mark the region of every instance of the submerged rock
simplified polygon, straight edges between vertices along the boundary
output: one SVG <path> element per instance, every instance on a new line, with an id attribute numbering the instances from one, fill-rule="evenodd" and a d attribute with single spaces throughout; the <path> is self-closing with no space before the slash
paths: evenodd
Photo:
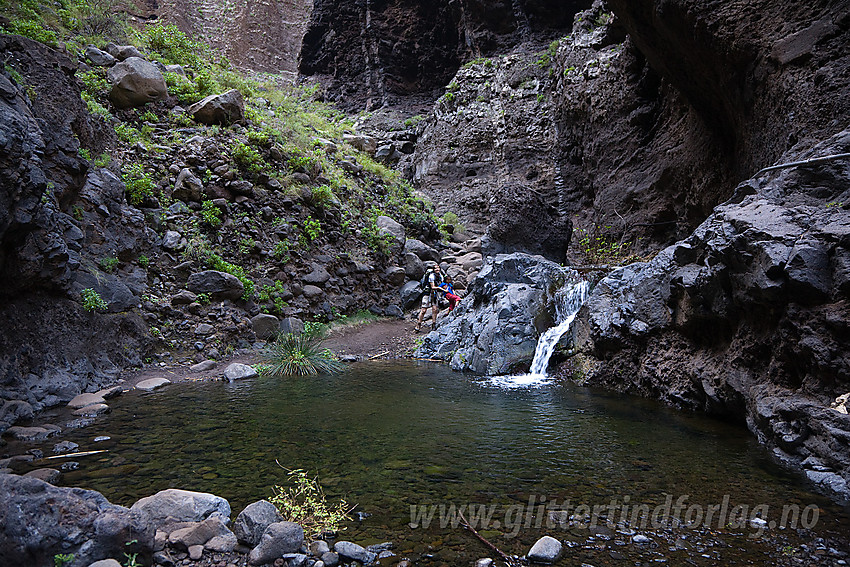
<path id="1" fill-rule="evenodd" d="M 550 536 L 543 536 L 531 548 L 527 555 L 528 559 L 532 562 L 550 564 L 556 562 L 561 556 L 563 549 L 561 542 Z"/>

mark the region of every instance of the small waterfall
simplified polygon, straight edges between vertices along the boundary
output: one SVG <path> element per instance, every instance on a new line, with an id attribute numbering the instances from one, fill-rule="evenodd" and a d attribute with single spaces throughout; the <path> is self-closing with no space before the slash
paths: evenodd
<path id="1" fill-rule="evenodd" d="M 517 388 L 539 386 L 547 383 L 546 370 L 548 366 L 549 360 L 562 336 L 568 331 L 577 313 L 589 294 L 590 284 L 586 281 L 567 285 L 556 293 L 555 304 L 557 325 L 544 332 L 538 341 L 529 374 L 518 376 L 496 376 L 489 379 L 490 384 L 503 388 Z"/>
<path id="2" fill-rule="evenodd" d="M 549 360 L 559 340 L 569 329 L 578 311 L 588 296 L 589 290 L 589 284 L 586 280 L 575 284 L 569 285 L 558 292 L 556 296 L 556 313 L 559 323 L 554 327 L 549 329 L 542 334 L 536 347 L 529 374 L 545 376 Z"/>

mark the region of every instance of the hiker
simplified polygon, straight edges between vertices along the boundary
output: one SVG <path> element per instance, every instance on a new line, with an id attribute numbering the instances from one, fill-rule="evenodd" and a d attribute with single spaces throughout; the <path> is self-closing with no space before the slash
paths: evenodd
<path id="1" fill-rule="evenodd" d="M 417 324 L 414 330 L 416 333 L 420 332 L 423 320 L 429 305 L 432 309 L 432 320 L 431 331 L 436 330 L 436 322 L 439 309 L 439 302 L 443 290 L 439 287 L 442 283 L 442 278 L 439 264 L 436 264 L 432 270 L 428 270 L 422 280 L 423 288 L 423 296 L 421 302 L 421 306 Z"/>
<path id="2" fill-rule="evenodd" d="M 453 287 L 452 282 L 452 277 L 448 274 L 446 274 L 442 283 L 439 287 L 444 290 L 444 294 L 449 303 L 448 311 L 451 313 L 461 299 Z"/>

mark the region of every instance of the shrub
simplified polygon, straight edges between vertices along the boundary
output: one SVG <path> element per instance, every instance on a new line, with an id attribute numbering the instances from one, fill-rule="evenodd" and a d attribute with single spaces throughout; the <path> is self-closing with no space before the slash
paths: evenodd
<path id="1" fill-rule="evenodd" d="M 153 198 L 155 195 L 156 184 L 149 174 L 145 173 L 143 166 L 137 163 L 130 165 L 124 173 L 123 178 L 126 188 L 127 199 L 130 204 L 139 205 L 147 198 Z"/>
<path id="2" fill-rule="evenodd" d="M 312 539 L 327 533 L 335 533 L 343 529 L 340 524 L 349 518 L 349 514 L 353 508 L 349 507 L 345 500 L 341 500 L 335 505 L 329 505 L 323 490 L 315 477 L 311 479 L 304 470 L 296 469 L 288 473 L 289 487 L 275 486 L 273 490 L 274 494 L 269 500 L 277 509 L 285 521 L 289 521 L 301 525 L 307 538 Z"/>
<path id="3" fill-rule="evenodd" d="M 150 263 L 150 259 L 145 255 L 141 255 L 137 258 L 137 262 L 139 266 L 146 269 L 149 265 Z"/>
<path id="4" fill-rule="evenodd" d="M 264 160 L 257 150 L 241 142 L 237 141 L 232 148 L 231 153 L 233 159 L 237 166 L 244 171 L 255 174 L 260 173 L 263 169 L 268 167 Z"/>
<path id="5" fill-rule="evenodd" d="M 194 81 L 179 73 L 166 72 L 162 73 L 167 85 L 169 94 L 175 96 L 182 104 L 192 104 L 202 99 L 198 86 Z"/>
<path id="6" fill-rule="evenodd" d="M 264 373 L 273 377 L 315 375 L 319 373 L 326 373 L 333 374 L 341 371 L 342 365 L 331 351 L 322 348 L 322 337 L 314 333 L 304 332 L 300 333 L 286 333 L 279 335 L 275 341 L 268 344 L 262 352 L 261 356 L 265 364 Z"/>
<path id="7" fill-rule="evenodd" d="M 633 245 L 631 241 L 624 242 L 611 240 L 602 233 L 602 227 L 594 226 L 591 230 L 580 228 L 575 229 L 578 246 L 587 259 L 589 263 L 603 265 L 623 265 L 643 260 L 640 256 L 631 252 Z M 609 229 L 612 227 L 603 227 Z"/>
<path id="8" fill-rule="evenodd" d="M 27 21 L 17 20 L 11 22 L 7 27 L 10 33 L 16 34 L 26 37 L 53 47 L 57 47 L 58 38 L 54 31 L 44 28 L 39 22 L 33 21 Z"/>
<path id="9" fill-rule="evenodd" d="M 312 241 L 316 240 L 321 234 L 322 231 L 321 224 L 318 220 L 314 219 L 310 216 L 308 216 L 304 224 L 304 232 L 311 242 Z"/>
<path id="10" fill-rule="evenodd" d="M 104 311 L 109 308 L 107 302 L 100 296 L 98 292 L 90 288 L 86 288 L 81 291 L 81 295 L 83 302 L 83 308 L 87 311 L 91 312 L 96 311 Z"/>
<path id="11" fill-rule="evenodd" d="M 116 257 L 106 257 L 101 259 L 99 263 L 101 268 L 105 272 L 110 273 L 115 271 L 119 264 L 119 259 Z"/>
<path id="12" fill-rule="evenodd" d="M 214 228 L 220 226 L 222 223 L 222 211 L 211 201 L 204 201 L 202 204 L 202 208 L 200 212 L 203 222 Z"/>

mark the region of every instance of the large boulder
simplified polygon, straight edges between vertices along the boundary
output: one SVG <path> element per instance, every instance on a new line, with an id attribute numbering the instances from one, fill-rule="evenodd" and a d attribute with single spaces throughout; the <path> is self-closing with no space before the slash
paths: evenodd
<path id="1" fill-rule="evenodd" d="M 440 324 L 437 330 L 427 335 L 415 355 L 427 358 L 437 358 L 450 361 L 453 369 L 491 375 L 508 373 L 518 362 L 529 361 L 533 358 L 539 334 L 554 324 L 553 301 L 556 292 L 569 280 L 577 279 L 575 273 L 542 257 L 519 253 L 500 255 L 483 268 L 472 284 L 469 295 L 455 310 L 456 316 Z"/>
<path id="2" fill-rule="evenodd" d="M 0 506 L 0 546 L 4 565 L 52 565 L 55 554 L 74 554 L 76 565 L 87 565 L 109 557 L 123 557 L 123 553 L 140 553 L 140 559 L 147 559 L 154 549 L 154 530 L 142 513 L 112 504 L 98 492 L 76 488 L 59 488 L 34 478 L 0 473 L 0 492 L 3 496 L 3 502 Z"/>
<path id="3" fill-rule="evenodd" d="M 166 84 L 161 72 L 154 64 L 138 57 L 130 57 L 114 66 L 106 73 L 111 86 L 109 97 L 113 104 L 118 108 L 131 108 L 140 106 L 166 97 L 168 93 Z"/>
<path id="4" fill-rule="evenodd" d="M 264 340 L 274 337 L 280 330 L 281 321 L 276 316 L 269 314 L 261 313 L 251 318 L 250 321 L 254 332 L 257 338 Z"/>
<path id="5" fill-rule="evenodd" d="M 264 533 L 267 527 L 272 524 L 281 522 L 282 518 L 276 507 L 270 501 L 262 500 L 248 505 L 237 517 L 233 526 L 233 531 L 239 540 L 244 542 L 253 548 L 259 544 Z"/>
<path id="6" fill-rule="evenodd" d="M 233 89 L 222 94 L 211 95 L 192 105 L 188 108 L 188 112 L 195 120 L 204 124 L 210 124 L 229 125 L 235 123 L 240 123 L 244 121 L 244 102 L 239 90 Z"/>
<path id="7" fill-rule="evenodd" d="M 224 518 L 229 518 L 231 510 L 228 501 L 212 494 L 175 489 L 166 489 L 151 496 L 140 499 L 131 506 L 132 511 L 145 515 L 154 526 L 160 526 L 168 521 L 181 522 L 202 522 L 215 512 Z"/>
<path id="8" fill-rule="evenodd" d="M 241 281 L 237 277 L 227 273 L 213 270 L 209 270 L 192 274 L 189 278 L 187 284 L 187 289 L 197 294 L 205 293 L 210 295 L 211 299 L 223 299 L 238 300 L 244 294 L 244 287 Z"/>
<path id="9" fill-rule="evenodd" d="M 406 241 L 405 227 L 393 219 L 387 216 L 382 215 L 377 218 L 376 223 L 379 235 L 387 239 L 390 244 L 390 252 L 395 255 L 402 250 Z"/>
<path id="10" fill-rule="evenodd" d="M 268 525 L 260 539 L 260 541 L 249 554 L 249 564 L 254 565 L 262 565 L 272 562 L 284 554 L 299 552 L 304 540 L 304 531 L 298 524 L 284 521 Z"/>
<path id="11" fill-rule="evenodd" d="M 405 254 L 412 253 L 422 260 L 427 261 L 439 262 L 441 260 L 441 256 L 439 252 L 421 241 L 416 239 L 407 239 L 404 244 L 403 251 Z"/>

